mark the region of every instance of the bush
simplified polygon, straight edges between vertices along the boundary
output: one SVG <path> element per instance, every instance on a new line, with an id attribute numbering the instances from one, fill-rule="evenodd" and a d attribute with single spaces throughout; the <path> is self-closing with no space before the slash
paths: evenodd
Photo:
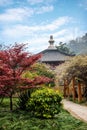
<path id="1" fill-rule="evenodd" d="M 27 107 L 28 105 L 28 110 L 30 110 L 36 117 L 45 118 L 52 118 L 56 115 L 54 114 L 58 114 L 60 112 L 61 106 L 61 102 L 62 98 L 59 92 L 49 88 L 42 88 L 38 90 L 37 90 L 31 94 L 31 97 L 29 101 L 28 100 L 28 104 Z"/>
<path id="2" fill-rule="evenodd" d="M 28 101 L 30 98 L 31 93 L 35 90 L 32 89 L 28 89 L 30 90 L 26 90 L 20 93 L 20 95 L 18 99 L 18 103 L 17 104 L 19 109 L 24 110 L 26 110 L 26 105 Z"/>
<path id="3" fill-rule="evenodd" d="M 54 70 L 53 72 L 48 65 L 41 63 L 37 63 L 32 66 L 34 74 L 37 74 L 39 76 L 43 76 L 53 79 L 53 81 L 49 83 L 44 84 L 47 86 L 54 87 L 55 85 L 55 80 L 54 82 L 55 76 Z M 31 73 L 32 73 L 32 72 L 31 71 Z"/>

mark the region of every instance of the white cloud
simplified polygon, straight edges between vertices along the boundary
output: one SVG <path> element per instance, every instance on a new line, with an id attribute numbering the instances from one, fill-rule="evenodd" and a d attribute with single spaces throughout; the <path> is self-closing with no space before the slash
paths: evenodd
<path id="1" fill-rule="evenodd" d="M 54 7 L 52 5 L 50 6 L 43 6 L 40 8 L 38 8 L 36 13 L 39 14 L 41 14 L 47 12 L 53 11 Z"/>
<path id="2" fill-rule="evenodd" d="M 69 17 L 61 17 L 55 20 L 50 24 L 46 25 L 40 28 L 43 30 L 46 29 L 47 30 L 52 31 L 59 28 L 59 27 L 64 25 L 68 23 L 69 23 L 71 18 Z"/>
<path id="3" fill-rule="evenodd" d="M 55 38 L 56 37 L 63 35 L 67 33 L 67 29 L 63 29 L 59 31 L 58 31 L 53 34 Z"/>
<path id="4" fill-rule="evenodd" d="M 14 8 L 6 10 L 6 12 L 2 14 L 0 14 L 0 21 L 2 21 L 6 22 L 6 21 L 10 22 L 15 21 L 13 22 L 17 21 L 21 21 L 26 17 L 28 17 L 32 15 L 33 13 L 33 9 L 29 8 Z"/>
<path id="5" fill-rule="evenodd" d="M 2 34 L 8 37 L 14 37 L 12 38 L 16 37 L 20 37 L 24 36 L 33 35 L 34 33 L 34 36 L 36 31 L 38 35 L 38 33 L 43 33 L 45 31 L 46 32 L 51 31 L 55 31 L 55 30 L 60 28 L 62 26 L 70 22 L 70 18 L 68 17 L 61 17 L 55 20 L 51 23 L 42 25 L 31 26 L 17 25 L 14 26 L 9 28 L 5 28 L 2 33 L 4 33 Z"/>
<path id="6" fill-rule="evenodd" d="M 85 32 L 81 32 L 83 31 L 81 30 L 77 27 L 71 28 L 73 27 L 69 28 L 66 28 L 62 30 L 58 31 L 57 31 L 53 34 L 55 38 L 55 41 L 58 43 L 62 41 L 63 42 L 70 42 L 68 41 L 73 40 L 82 35 L 84 35 Z"/>
<path id="7" fill-rule="evenodd" d="M 14 42 L 16 41 L 25 43 L 29 43 L 29 51 L 32 52 L 36 53 L 41 51 L 45 49 L 49 46 L 48 39 L 49 41 L 49 36 L 52 34 L 54 36 L 55 44 L 59 42 L 60 41 L 64 41 L 65 39 L 69 39 L 70 35 L 70 31 L 69 33 L 70 30 L 66 29 L 61 29 L 60 27 L 70 22 L 70 18 L 68 17 L 61 17 L 57 19 L 48 24 L 48 22 L 46 25 L 46 23 L 42 25 L 42 24 L 40 25 L 32 26 L 16 25 L 10 28 L 5 28 L 3 31 L 2 35 L 4 38 L 9 40 L 9 39 L 14 41 Z"/>
<path id="8" fill-rule="evenodd" d="M 44 33 L 46 32 L 43 33 L 39 35 L 38 34 L 34 37 L 33 35 L 33 37 L 28 40 L 30 41 L 24 41 L 24 43 L 30 43 L 28 47 L 29 47 L 29 51 L 35 53 L 36 53 L 48 48 L 49 44 L 48 42 L 51 34 L 49 33 Z M 55 43 L 53 44 L 57 45 L 60 43 L 58 42 L 62 42 L 60 41 L 65 42 L 67 43 L 69 40 L 73 39 L 73 33 L 70 28 L 66 28 L 68 29 L 64 29 L 59 31 L 58 30 L 53 33 L 52 34 L 54 38 Z"/>
<path id="9" fill-rule="evenodd" d="M 72 41 L 72 31 L 70 34 L 70 32 L 60 37 L 57 37 L 55 40 L 58 46 L 59 42 L 64 42 L 68 43 L 71 39 Z M 69 36 L 68 37 L 68 35 L 69 35 Z"/>
<path id="10" fill-rule="evenodd" d="M 28 40 L 22 42 L 25 43 L 30 43 L 28 46 L 28 50 L 33 53 L 37 53 L 43 51 L 43 50 L 48 48 L 49 45 L 48 40 L 49 42 L 50 33 L 44 33 L 46 32 L 43 33 L 39 35 L 37 34 L 34 38 L 34 36 Z M 59 31 L 58 30 L 53 33 L 52 34 L 54 38 L 55 42 L 54 44 L 57 45 L 60 43 L 58 42 L 64 42 L 68 43 L 69 41 L 73 39 L 73 33 L 72 28 L 67 28 Z M 84 31 L 81 35 L 80 33 L 80 36 L 84 34 Z"/>
<path id="11" fill-rule="evenodd" d="M 0 21 L 3 22 L 11 22 L 9 23 L 14 22 L 20 22 L 24 20 L 25 19 L 27 19 L 36 13 L 36 14 L 40 14 L 52 11 L 53 10 L 53 6 L 42 6 L 38 8 L 34 7 L 36 8 L 26 8 L 28 7 L 24 8 L 13 8 L 7 9 L 4 13 L 0 14 Z"/>
<path id="12" fill-rule="evenodd" d="M 30 52 L 36 53 L 41 51 L 45 49 L 47 49 L 47 48 L 49 45 L 48 41 L 49 39 L 49 34 L 45 34 L 44 36 L 44 34 L 40 34 L 38 37 L 38 34 L 35 38 L 34 36 L 28 40 L 22 42 L 25 43 L 29 43 L 28 47 Z"/>
<path id="13" fill-rule="evenodd" d="M 58 29 L 50 32 L 49 30 L 49 32 L 43 31 L 41 32 L 37 31 L 37 33 L 36 33 L 32 31 L 27 30 L 27 27 L 23 28 L 20 28 L 23 26 L 19 26 L 21 27 L 17 29 L 16 27 L 16 29 L 14 28 L 16 30 L 11 29 L 13 30 L 9 29 L 4 31 L 8 31 L 3 33 L 4 37 L 5 38 L 12 39 L 14 44 L 15 41 L 22 43 L 29 43 L 28 48 L 29 48 L 28 50 L 33 53 L 36 53 L 41 51 L 47 48 L 48 48 L 49 44 L 48 42 L 49 40 L 50 35 L 53 35 L 55 42 L 55 43 L 53 44 L 58 45 L 60 41 L 68 43 L 67 42 L 72 39 L 73 39 L 73 36 L 76 38 L 73 33 L 72 28 L 67 28 L 63 27 L 65 28 L 63 29 L 60 28 L 60 30 Z"/>

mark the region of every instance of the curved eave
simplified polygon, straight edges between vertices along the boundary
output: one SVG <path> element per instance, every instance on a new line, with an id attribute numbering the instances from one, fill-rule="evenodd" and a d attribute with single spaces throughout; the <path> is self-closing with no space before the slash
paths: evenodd
<path id="1" fill-rule="evenodd" d="M 52 50 L 54 49 L 50 50 L 52 49 L 47 49 L 39 53 L 43 55 L 42 56 L 40 59 L 41 62 L 52 62 L 50 61 L 56 62 L 61 61 L 65 61 L 69 60 L 72 56 L 59 52 L 57 49 Z"/>

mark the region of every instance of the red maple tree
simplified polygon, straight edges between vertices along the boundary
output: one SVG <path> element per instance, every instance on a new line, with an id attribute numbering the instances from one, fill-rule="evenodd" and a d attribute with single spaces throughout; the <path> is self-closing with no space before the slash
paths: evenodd
<path id="1" fill-rule="evenodd" d="M 12 98 L 15 93 L 21 91 L 19 90 L 28 89 L 34 87 L 37 85 L 42 84 L 47 82 L 51 82 L 49 81 L 52 80 L 46 77 L 36 77 L 36 78 L 32 80 L 28 78 L 24 78 L 21 76 L 22 74 L 25 70 L 29 70 L 31 65 L 35 63 L 41 56 L 42 55 L 32 55 L 29 53 L 25 52 L 24 47 L 26 45 L 22 44 L 16 44 L 10 48 L 8 48 L 4 50 L 0 50 L 0 95 L 3 96 L 9 96 L 10 100 L 10 110 L 13 110 L 13 105 Z"/>

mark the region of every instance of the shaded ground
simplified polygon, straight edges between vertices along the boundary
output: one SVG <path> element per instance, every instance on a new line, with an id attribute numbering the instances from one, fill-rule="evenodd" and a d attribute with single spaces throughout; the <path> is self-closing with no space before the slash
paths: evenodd
<path id="1" fill-rule="evenodd" d="M 63 102 L 64 108 L 69 111 L 72 115 L 79 119 L 83 120 L 83 121 L 87 122 L 87 107 L 86 106 L 82 106 L 78 104 L 74 103 L 70 101 L 68 101 L 64 99 Z"/>

